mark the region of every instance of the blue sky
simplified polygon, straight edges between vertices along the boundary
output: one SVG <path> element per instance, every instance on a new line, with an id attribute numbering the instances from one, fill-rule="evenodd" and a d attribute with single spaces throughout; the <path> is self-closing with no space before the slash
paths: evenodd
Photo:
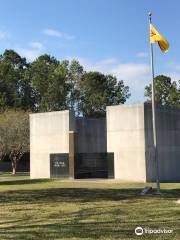
<path id="1" fill-rule="evenodd" d="M 150 0 L 47 0 L 0 0 L 0 48 L 1 54 L 7 48 L 12 48 L 31 61 L 41 54 L 46 53 L 53 55 L 59 59 L 70 59 L 75 58 L 79 60 L 86 70 L 97 70 L 115 75 L 119 80 L 123 79 L 125 84 L 129 85 L 132 96 L 128 102 L 134 103 L 143 102 L 144 86 L 150 82 L 149 32 L 148 16 L 148 12 L 152 10 L 153 16 L 153 23 L 157 29 L 170 43 L 170 48 L 169 52 L 165 54 L 160 51 L 157 46 L 154 46 L 155 64 L 155 73 L 168 75 L 174 80 L 180 79 L 180 61 L 179 57 L 180 51 L 180 32 L 179 27 L 180 17 L 179 13 L 180 5 L 180 0 L 168 0 L 164 1 Z"/>

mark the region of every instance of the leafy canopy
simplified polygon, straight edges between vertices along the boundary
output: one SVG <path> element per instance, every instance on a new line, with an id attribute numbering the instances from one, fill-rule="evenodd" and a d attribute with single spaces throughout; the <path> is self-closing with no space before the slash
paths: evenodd
<path id="1" fill-rule="evenodd" d="M 108 105 L 123 104 L 130 96 L 129 87 L 124 85 L 123 81 L 118 81 L 113 75 L 105 75 L 99 72 L 86 72 L 77 60 L 67 61 L 68 60 L 59 61 L 55 58 L 46 54 L 39 56 L 36 60 L 31 63 L 27 63 L 26 59 L 21 57 L 19 54 L 12 50 L 6 50 L 0 57 L 0 111 L 2 112 L 9 109 L 22 110 L 36 112 L 55 111 L 69 109 L 75 111 L 76 115 L 93 116 L 97 117 L 105 115 L 105 107 Z"/>
<path id="2" fill-rule="evenodd" d="M 171 78 L 163 75 L 160 75 L 154 78 L 156 79 L 154 80 L 155 84 L 155 101 L 157 104 L 164 105 L 180 106 L 180 80 L 179 83 L 179 87 L 177 83 L 177 82 L 171 80 Z M 149 85 L 145 87 L 145 95 L 147 98 L 147 102 L 149 102 L 151 101 L 152 93 L 151 88 L 151 84 L 149 84 Z"/>

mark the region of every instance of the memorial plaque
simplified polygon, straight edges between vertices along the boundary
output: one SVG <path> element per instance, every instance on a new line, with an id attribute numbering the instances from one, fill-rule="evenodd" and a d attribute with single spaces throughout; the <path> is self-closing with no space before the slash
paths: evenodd
<path id="1" fill-rule="evenodd" d="M 112 153 L 78 153 L 77 155 L 76 153 L 75 166 L 75 177 L 78 178 L 114 178 L 114 154 Z"/>
<path id="2" fill-rule="evenodd" d="M 69 154 L 62 154 L 58 153 L 60 154 L 50 154 L 50 177 L 53 178 L 65 178 L 69 177 Z"/>

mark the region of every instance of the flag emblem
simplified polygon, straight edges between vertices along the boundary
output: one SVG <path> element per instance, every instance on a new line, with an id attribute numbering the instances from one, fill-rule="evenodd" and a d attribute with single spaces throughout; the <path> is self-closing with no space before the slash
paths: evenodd
<path id="1" fill-rule="evenodd" d="M 161 50 L 161 51 L 166 52 L 168 51 L 169 47 L 169 43 L 155 28 L 151 23 L 150 25 L 150 43 L 152 44 L 157 42 Z"/>

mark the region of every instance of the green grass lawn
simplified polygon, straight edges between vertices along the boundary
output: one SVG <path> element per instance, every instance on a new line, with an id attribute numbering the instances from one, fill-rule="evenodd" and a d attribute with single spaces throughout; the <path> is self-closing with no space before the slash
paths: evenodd
<path id="1" fill-rule="evenodd" d="M 98 239 L 172 239 L 180 240 L 180 204 L 175 203 L 180 197 L 180 183 L 168 184 L 161 184 L 163 195 L 159 196 L 154 194 L 143 196 L 140 195 L 140 191 L 145 185 L 141 183 L 132 183 L 94 182 L 71 181 L 55 180 L 30 180 L 28 176 L 23 176 L 11 177 L 7 174 L 0 174 L 0 240 L 21 240 L 19 239 L 27 240 L 31 239 L 35 240 L 72 239 L 89 239 L 93 240 Z M 173 229 L 173 234 L 147 234 L 140 236 L 135 235 L 134 230 L 137 226 L 154 229 Z"/>

